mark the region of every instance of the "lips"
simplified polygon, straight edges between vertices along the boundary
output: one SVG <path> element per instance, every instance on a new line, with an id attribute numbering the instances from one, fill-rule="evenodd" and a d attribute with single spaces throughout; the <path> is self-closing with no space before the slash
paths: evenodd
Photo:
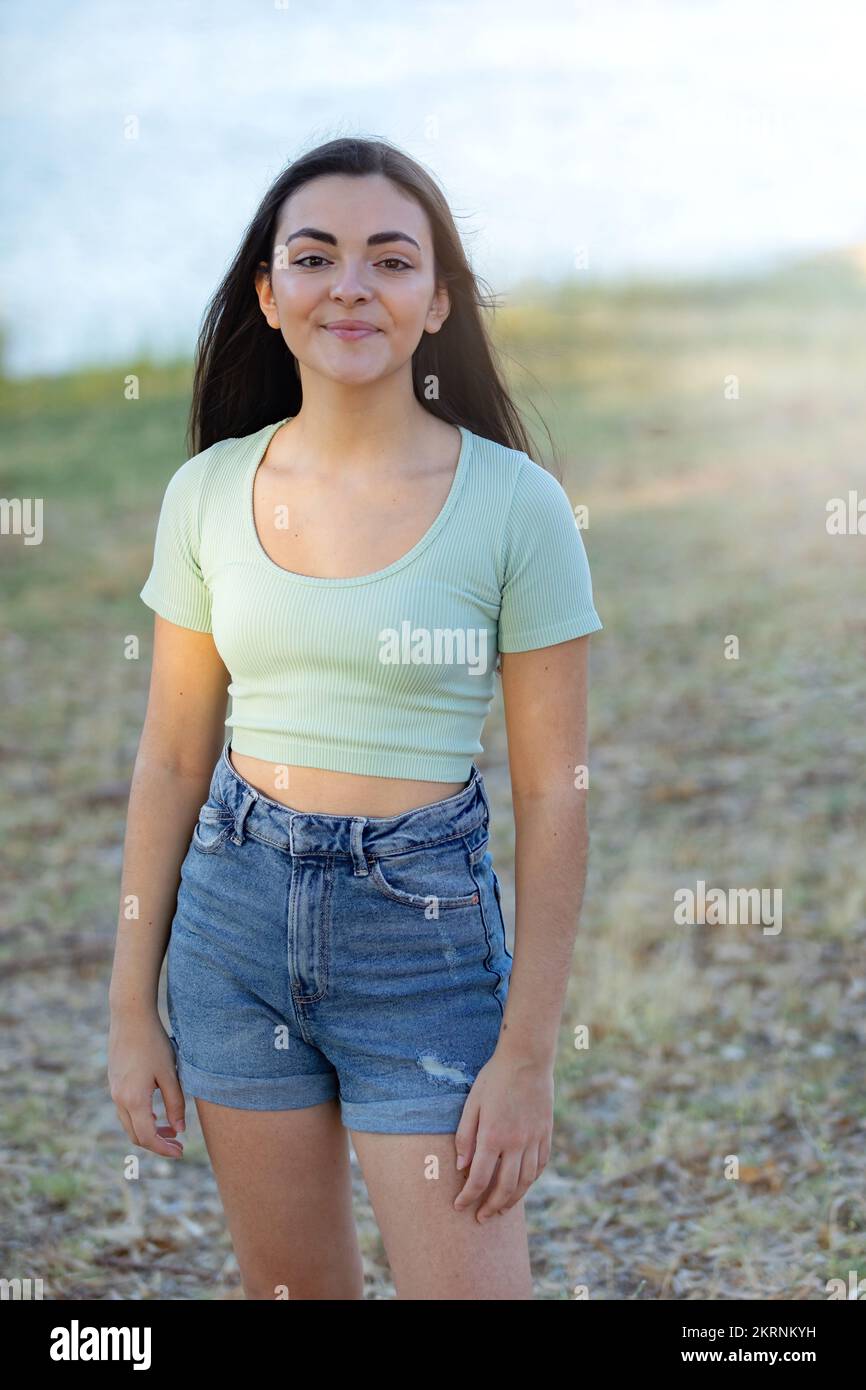
<path id="1" fill-rule="evenodd" d="M 353 340 L 368 336 L 379 331 L 375 326 L 359 321 L 338 321 L 331 324 L 323 325 L 330 333 L 339 338 L 347 340 Z"/>

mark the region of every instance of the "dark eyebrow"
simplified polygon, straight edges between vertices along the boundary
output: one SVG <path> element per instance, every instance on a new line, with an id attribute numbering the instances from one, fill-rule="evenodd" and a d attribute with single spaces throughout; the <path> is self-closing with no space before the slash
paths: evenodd
<path id="1" fill-rule="evenodd" d="M 367 245 L 371 246 L 398 241 L 408 242 L 420 251 L 421 247 L 417 241 L 407 234 L 396 230 L 377 233 L 367 238 Z M 300 237 L 305 237 L 336 246 L 338 241 L 334 235 L 322 230 L 311 227 L 304 227 L 290 234 L 284 244 L 287 245 L 293 240 Z"/>

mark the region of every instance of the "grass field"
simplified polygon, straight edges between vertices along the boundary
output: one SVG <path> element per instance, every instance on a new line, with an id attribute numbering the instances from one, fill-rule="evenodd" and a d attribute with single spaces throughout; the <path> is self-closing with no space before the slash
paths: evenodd
<path id="1" fill-rule="evenodd" d="M 866 270 L 855 255 L 811 261 L 758 281 L 544 288 L 528 284 L 496 318 L 495 331 L 539 451 L 591 518 L 585 537 L 603 629 L 591 640 L 591 868 L 557 1063 L 556 1127 L 551 1165 L 526 1197 L 537 1298 L 823 1299 L 827 1279 L 864 1266 L 866 895 L 863 776 L 866 535 L 828 536 L 826 501 L 865 490 Z M 63 379 L 0 383 L 3 428 L 1 496 L 44 498 L 44 543 L 0 535 L 2 702 L 0 762 L 7 1065 L 2 1073 L 3 1274 L 44 1278 L 46 1298 L 237 1298 L 239 1279 L 193 1107 L 181 1165 L 141 1151 L 141 1182 L 126 1181 L 121 1167 L 129 1148 L 105 1084 L 107 1001 L 128 784 L 145 706 L 153 616 L 137 597 L 149 567 L 156 514 L 165 481 L 182 460 L 191 366 L 138 363 Z M 783 928 L 675 924 L 674 893 L 701 880 L 710 888 L 782 890 Z M 509 898 L 513 837 L 502 712 L 498 701 L 485 730 L 482 768 L 494 801 L 493 857 Z M 394 1295 L 361 1177 L 355 1194 L 371 1299 Z M 141 377 L 141 401 L 123 400 L 127 374 Z M 141 639 L 138 659 L 123 655 L 128 635 Z M 737 660 L 725 656 L 730 634 L 740 639 Z M 579 1026 L 588 1028 L 588 1048 L 573 1045 Z M 551 456 L 540 416 L 558 444 Z"/>

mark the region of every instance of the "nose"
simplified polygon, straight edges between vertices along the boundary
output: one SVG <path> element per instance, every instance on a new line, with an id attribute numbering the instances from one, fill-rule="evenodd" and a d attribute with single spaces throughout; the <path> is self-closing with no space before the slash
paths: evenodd
<path id="1" fill-rule="evenodd" d="M 360 300 L 368 300 L 370 296 L 370 291 L 363 278 L 362 268 L 351 262 L 346 262 L 331 288 L 330 293 L 331 298 L 343 302 L 356 302 Z"/>

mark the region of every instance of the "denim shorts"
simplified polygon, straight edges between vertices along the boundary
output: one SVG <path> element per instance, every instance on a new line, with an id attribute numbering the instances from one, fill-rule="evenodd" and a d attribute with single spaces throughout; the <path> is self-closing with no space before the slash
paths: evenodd
<path id="1" fill-rule="evenodd" d="M 167 1004 L 179 1079 L 187 1095 L 246 1110 L 278 1110 L 308 1107 L 338 1097 L 344 1126 L 364 1131 L 403 1133 L 455 1132 L 471 1085 L 498 1042 L 511 969 L 497 878 L 488 847 L 490 812 L 482 775 L 474 762 L 467 784 L 456 794 L 388 818 L 302 813 L 267 797 L 241 777 L 229 761 L 230 739 L 223 747 L 184 860 L 167 958 Z"/>

